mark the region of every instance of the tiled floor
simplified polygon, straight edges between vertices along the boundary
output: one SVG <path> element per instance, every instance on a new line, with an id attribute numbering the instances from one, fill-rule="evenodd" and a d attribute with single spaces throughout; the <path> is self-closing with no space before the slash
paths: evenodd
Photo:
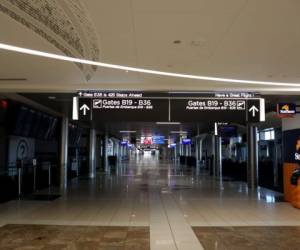
<path id="1" fill-rule="evenodd" d="M 285 202 L 273 203 L 276 193 L 263 189 L 259 189 L 255 191 L 249 191 L 245 183 L 235 182 L 220 182 L 204 174 L 197 176 L 192 172 L 169 162 L 159 162 L 157 158 L 148 156 L 148 158 L 138 158 L 117 168 L 116 175 L 107 176 L 99 175 L 94 181 L 84 178 L 72 181 L 65 192 L 53 189 L 49 193 L 59 193 L 63 196 L 53 201 L 31 201 L 25 200 L 13 201 L 0 205 L 0 225 L 13 224 L 77 225 L 98 226 L 150 227 L 150 243 L 151 249 L 203 249 L 191 227 L 214 227 L 219 226 L 223 227 L 248 226 L 300 226 L 300 211 Z"/>
<path id="2" fill-rule="evenodd" d="M 78 250 L 111 250 L 139 250 L 143 249 L 148 250 L 150 249 L 149 228 L 145 227 L 98 227 L 76 226 L 59 226 L 25 225 L 7 225 L 0 228 L 0 249 L 20 249 L 43 250 L 63 250 L 67 249 Z"/>
<path id="3" fill-rule="evenodd" d="M 300 227 L 284 227 L 280 226 L 276 227 L 272 226 L 261 226 L 257 227 L 197 227 L 193 228 L 195 233 L 202 244 L 206 250 L 251 250 L 255 249 L 264 250 L 295 250 L 300 249 Z"/>

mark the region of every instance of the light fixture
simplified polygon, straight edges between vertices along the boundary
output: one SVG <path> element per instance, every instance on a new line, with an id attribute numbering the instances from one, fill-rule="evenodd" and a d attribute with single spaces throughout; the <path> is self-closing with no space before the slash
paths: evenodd
<path id="1" fill-rule="evenodd" d="M 218 134 L 218 124 L 216 121 L 214 124 L 214 135 L 217 136 Z"/>
<path id="2" fill-rule="evenodd" d="M 48 99 L 51 100 L 55 100 L 57 98 L 54 96 L 48 96 Z"/>
<path id="3" fill-rule="evenodd" d="M 187 134 L 187 131 L 170 131 L 171 134 Z"/>
<path id="4" fill-rule="evenodd" d="M 129 131 L 118 131 L 121 133 L 136 133 L 136 131 L 132 131 L 128 130 Z"/>
<path id="5" fill-rule="evenodd" d="M 223 83 L 232 83 L 245 84 L 258 85 L 281 86 L 298 87 L 298 92 L 300 89 L 300 83 L 281 82 L 259 81 L 252 80 L 234 79 L 217 77 L 196 75 L 169 72 L 139 68 L 132 67 L 114 64 L 99 62 L 83 59 L 66 56 L 30 49 L 15 46 L 2 43 L 0 43 L 0 49 L 10 51 L 42 57 L 60 60 L 65 61 L 96 66 L 101 67 L 135 72 L 155 75 L 181 78 L 198 80 L 202 80 L 218 82 Z M 274 91 L 272 89 L 267 91 Z"/>
<path id="6" fill-rule="evenodd" d="M 75 120 L 79 120 L 79 116 L 78 111 L 79 101 L 78 97 L 73 97 L 73 104 L 72 115 L 72 119 Z"/>
<path id="7" fill-rule="evenodd" d="M 179 125 L 182 123 L 178 122 L 156 122 L 157 125 Z"/>

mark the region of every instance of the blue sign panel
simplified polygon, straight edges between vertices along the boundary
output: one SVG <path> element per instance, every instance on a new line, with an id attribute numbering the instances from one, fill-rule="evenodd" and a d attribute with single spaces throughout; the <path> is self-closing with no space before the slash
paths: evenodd
<path id="1" fill-rule="evenodd" d="M 128 145 L 128 141 L 121 141 L 120 144 L 122 146 L 127 146 Z"/>
<path id="2" fill-rule="evenodd" d="M 163 136 L 153 136 L 152 138 L 153 144 L 164 144 L 165 142 L 165 137 Z"/>
<path id="3" fill-rule="evenodd" d="M 185 138 L 187 139 L 182 139 L 182 143 L 183 145 L 187 145 L 191 144 L 191 139 Z"/>

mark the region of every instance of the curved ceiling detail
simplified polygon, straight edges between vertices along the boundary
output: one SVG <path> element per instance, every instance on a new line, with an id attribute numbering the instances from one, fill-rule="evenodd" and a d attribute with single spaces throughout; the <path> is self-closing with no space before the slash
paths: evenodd
<path id="1" fill-rule="evenodd" d="M 91 60 L 99 60 L 99 45 L 96 33 L 90 20 L 80 0 L 74 0 L 70 1 L 66 0 L 11 0 L 2 0 L 0 3 L 0 11 L 4 13 L 45 39 L 66 55 L 71 57 L 88 58 Z M 87 81 L 90 80 L 97 69 L 97 67 L 90 65 L 76 64 L 84 74 Z"/>

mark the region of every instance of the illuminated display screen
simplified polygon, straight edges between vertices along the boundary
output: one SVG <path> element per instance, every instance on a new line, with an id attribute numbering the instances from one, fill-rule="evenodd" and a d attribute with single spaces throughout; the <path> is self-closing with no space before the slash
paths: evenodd
<path id="1" fill-rule="evenodd" d="M 153 144 L 164 144 L 165 142 L 165 136 L 153 136 L 152 138 Z"/>
<path id="2" fill-rule="evenodd" d="M 237 126 L 230 125 L 227 125 L 223 126 L 218 126 L 218 134 L 223 137 L 232 137 L 237 135 Z"/>
<path id="3" fill-rule="evenodd" d="M 152 137 L 141 137 L 141 144 L 148 145 L 152 145 L 153 143 Z"/>
<path id="4" fill-rule="evenodd" d="M 128 145 L 128 141 L 121 141 L 120 144 L 122 146 L 127 146 Z"/>
<path id="5" fill-rule="evenodd" d="M 187 145 L 191 144 L 191 139 L 185 138 L 187 139 L 182 139 L 182 143 L 183 145 Z"/>

